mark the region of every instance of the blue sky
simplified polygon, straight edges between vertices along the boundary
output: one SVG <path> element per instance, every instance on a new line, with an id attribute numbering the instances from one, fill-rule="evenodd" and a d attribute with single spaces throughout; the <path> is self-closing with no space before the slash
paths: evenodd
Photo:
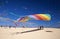
<path id="1" fill-rule="evenodd" d="M 43 25 L 48 26 L 52 25 L 58 22 L 60 22 L 60 1 L 58 0 L 0 0 L 0 17 L 7 18 L 11 18 L 9 19 L 15 20 L 23 16 L 35 14 L 39 14 L 43 13 L 46 14 L 50 14 L 51 16 L 51 20 L 49 22 L 45 21 L 40 21 L 42 20 L 36 21 L 38 20 L 33 20 L 27 21 L 30 23 L 31 21 L 32 25 L 30 26 L 37 25 L 35 26 Z M 5 22 L 0 22 L 0 24 L 4 24 Z M 11 25 L 10 23 L 9 25 Z M 1 20 L 0 19 L 0 21 L 1 21 Z M 5 19 L 5 21 L 6 21 L 6 20 Z M 6 23 L 6 24 L 7 24 L 8 23 Z M 33 24 L 34 23 L 36 24 Z M 53 26 L 51 26 L 51 27 L 52 27 Z"/>

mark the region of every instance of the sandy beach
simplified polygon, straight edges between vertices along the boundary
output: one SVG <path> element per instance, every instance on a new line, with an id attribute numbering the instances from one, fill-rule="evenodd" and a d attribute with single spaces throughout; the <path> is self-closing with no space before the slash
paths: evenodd
<path id="1" fill-rule="evenodd" d="M 60 39 L 60 29 L 56 28 L 44 28 L 44 30 L 35 30 L 38 28 L 13 28 L 3 27 L 1 28 L 0 26 L 0 39 Z"/>

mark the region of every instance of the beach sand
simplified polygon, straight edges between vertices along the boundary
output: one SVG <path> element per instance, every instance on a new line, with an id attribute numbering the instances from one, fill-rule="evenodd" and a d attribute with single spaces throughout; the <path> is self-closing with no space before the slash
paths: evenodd
<path id="1" fill-rule="evenodd" d="M 35 30 L 38 28 L 13 28 L 3 27 L 1 28 L 0 26 L 0 39 L 60 39 L 60 29 L 56 28 L 44 28 L 44 30 Z"/>

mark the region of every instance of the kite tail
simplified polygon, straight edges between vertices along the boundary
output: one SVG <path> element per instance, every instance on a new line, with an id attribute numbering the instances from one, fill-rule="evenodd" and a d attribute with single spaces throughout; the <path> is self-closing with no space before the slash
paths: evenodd
<path id="1" fill-rule="evenodd" d="M 15 22 L 13 23 L 17 26 L 19 25 Z"/>

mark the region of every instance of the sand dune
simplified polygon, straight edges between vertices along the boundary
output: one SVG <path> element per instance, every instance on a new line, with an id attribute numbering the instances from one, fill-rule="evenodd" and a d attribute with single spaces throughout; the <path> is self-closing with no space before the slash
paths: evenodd
<path id="1" fill-rule="evenodd" d="M 44 30 L 36 30 L 36 28 L 7 28 L 9 27 L 3 28 L 5 27 L 1 28 L 0 26 L 0 39 L 60 39 L 60 29 L 56 28 L 44 28 Z"/>

